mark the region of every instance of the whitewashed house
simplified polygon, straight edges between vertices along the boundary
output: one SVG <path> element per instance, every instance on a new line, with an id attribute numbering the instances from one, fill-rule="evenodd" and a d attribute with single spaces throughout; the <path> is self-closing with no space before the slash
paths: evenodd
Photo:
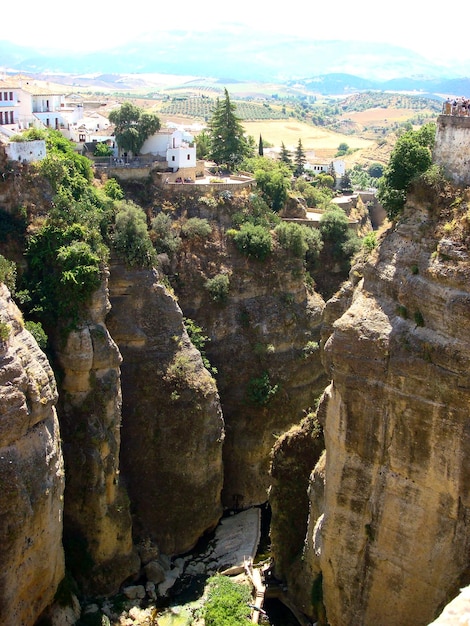
<path id="1" fill-rule="evenodd" d="M 169 129 L 159 131 L 147 139 L 144 143 L 139 154 L 145 156 L 149 154 L 167 161 L 168 168 L 175 172 L 182 169 L 192 168 L 196 168 L 196 145 L 193 136 L 186 132 L 181 130 Z"/>
<path id="2" fill-rule="evenodd" d="M 16 77 L 0 81 L 0 132 L 7 136 L 32 127 L 43 128 L 51 128 L 59 130 L 67 129 L 70 124 L 77 122 L 83 115 L 83 109 L 80 105 L 71 107 L 66 105 L 65 95 L 58 91 L 45 88 L 24 77 Z"/>

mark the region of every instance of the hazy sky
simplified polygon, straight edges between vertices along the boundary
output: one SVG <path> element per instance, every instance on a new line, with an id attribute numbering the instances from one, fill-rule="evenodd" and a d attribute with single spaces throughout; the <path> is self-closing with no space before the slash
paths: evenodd
<path id="1" fill-rule="evenodd" d="M 176 3 L 141 0 L 107 2 L 92 0 L 82 0 L 65 6 L 62 0 L 48 0 L 46 12 L 36 0 L 24 0 L 20 14 L 14 19 L 2 19 L 0 38 L 16 42 L 65 49 L 83 49 L 84 42 L 89 49 L 110 47 L 117 41 L 121 43 L 149 31 L 185 29 L 201 30 L 212 29 L 236 23 L 277 33 L 308 35 L 315 39 L 347 39 L 393 43 L 421 53 L 432 59 L 470 61 L 470 48 L 465 3 L 461 6 L 427 3 L 417 0 L 394 0 L 388 3 L 381 3 L 376 0 L 336 0 L 322 3 L 307 1 L 268 3 L 264 0 L 239 0 L 235 2 L 203 3 L 180 0 Z"/>

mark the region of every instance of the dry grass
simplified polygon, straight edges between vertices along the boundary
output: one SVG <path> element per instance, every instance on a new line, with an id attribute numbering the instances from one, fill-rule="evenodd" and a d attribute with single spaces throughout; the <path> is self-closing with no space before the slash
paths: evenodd
<path id="1" fill-rule="evenodd" d="M 280 148 L 282 141 L 288 150 L 294 150 L 298 144 L 300 138 L 305 152 L 313 151 L 317 157 L 332 157 L 337 150 L 339 144 L 345 142 L 351 149 L 362 149 L 372 145 L 373 141 L 349 135 L 334 132 L 291 119 L 289 120 L 255 121 L 242 123 L 247 133 L 258 139 L 260 134 L 264 140 L 273 144 L 275 148 Z"/>

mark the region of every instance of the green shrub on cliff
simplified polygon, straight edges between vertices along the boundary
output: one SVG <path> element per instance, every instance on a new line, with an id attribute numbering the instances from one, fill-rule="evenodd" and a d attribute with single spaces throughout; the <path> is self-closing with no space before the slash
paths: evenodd
<path id="1" fill-rule="evenodd" d="M 230 287 L 230 280 L 228 274 L 221 273 L 207 280 L 204 285 L 210 295 L 212 300 L 220 304 L 226 302 L 228 295 Z"/>
<path id="2" fill-rule="evenodd" d="M 279 391 L 279 384 L 272 385 L 268 371 L 264 371 L 260 377 L 255 377 L 251 378 L 248 384 L 247 393 L 248 400 L 253 404 L 260 406 L 264 406 L 268 404 L 274 395 Z"/>
<path id="3" fill-rule="evenodd" d="M 16 280 L 16 265 L 14 262 L 7 259 L 2 255 L 0 255 L 0 282 L 4 283 L 12 294 L 15 290 Z"/>
<path id="4" fill-rule="evenodd" d="M 181 245 L 181 239 L 173 227 L 173 221 L 170 216 L 165 213 L 161 212 L 152 220 L 151 224 L 152 238 L 155 249 L 157 253 L 165 253 L 171 255 L 175 254 L 179 249 Z"/>
<path id="5" fill-rule="evenodd" d="M 272 252 L 272 242 L 271 233 L 266 228 L 248 223 L 244 223 L 238 231 L 233 229 L 227 231 L 227 235 L 232 236 L 235 245 L 239 251 L 249 257 L 263 261 Z"/>
<path id="6" fill-rule="evenodd" d="M 205 219 L 195 217 L 193 218 L 189 218 L 183 225 L 181 229 L 182 234 L 186 237 L 190 239 L 197 238 L 206 238 L 212 233 L 212 228 L 208 221 Z"/>

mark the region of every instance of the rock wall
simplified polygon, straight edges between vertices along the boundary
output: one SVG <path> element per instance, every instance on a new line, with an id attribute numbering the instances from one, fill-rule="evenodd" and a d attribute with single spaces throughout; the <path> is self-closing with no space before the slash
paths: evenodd
<path id="1" fill-rule="evenodd" d="M 270 482 L 269 471 L 270 451 L 277 437 L 299 421 L 321 393 L 326 381 L 318 347 L 324 301 L 319 295 L 306 289 L 304 264 L 279 247 L 263 262 L 247 257 L 239 252 L 225 232 L 213 223 L 213 231 L 209 240 L 184 240 L 176 272 L 175 289 L 184 314 L 198 323 L 210 339 L 206 346 L 207 356 L 218 371 L 217 380 L 226 427 L 226 438 L 224 444 L 224 475 L 223 503 L 226 508 L 242 508 L 265 502 Z M 206 286 L 207 280 L 222 273 L 229 277 L 230 286 L 226 301 L 214 301 Z"/>
<path id="2" fill-rule="evenodd" d="M 59 429 L 55 409 L 57 394 L 54 376 L 47 360 L 28 331 L 24 329 L 21 315 L 5 286 L 0 283 L 0 321 L 10 327 L 9 338 L 0 344 L 0 556 L 2 564 L 0 579 L 0 623 L 4 626 L 32 626 L 41 612 L 53 601 L 58 585 L 64 575 L 64 558 L 62 544 L 62 527 L 64 471 Z"/>
<path id="3" fill-rule="evenodd" d="M 457 184 L 467 185 L 470 184 L 470 118 L 466 117 L 451 115 L 439 115 L 437 122 L 437 128 L 435 144 L 433 152 L 433 158 L 435 162 L 443 168 L 446 174 Z"/>
<path id="4" fill-rule="evenodd" d="M 323 578 L 323 595 L 330 626 L 356 625 L 427 625 L 469 575 L 470 558 L 468 457 L 470 453 L 470 432 L 468 428 L 470 345 L 470 260 L 468 254 L 468 198 L 448 190 L 439 196 L 436 191 L 417 188 L 409 197 L 404 217 L 386 236 L 374 259 L 353 270 L 357 284 L 346 311 L 333 325 L 333 332 L 325 342 L 325 365 L 333 380 L 322 404 L 326 450 L 324 513 L 316 522 L 321 529 L 320 562 Z"/>
<path id="5" fill-rule="evenodd" d="M 192 344 L 184 327 L 181 309 L 153 271 L 130 269 L 118 264 L 111 264 L 110 297 L 112 305 L 108 326 L 123 355 L 122 372 L 123 407 L 122 444 L 123 473 L 127 484 L 134 514 L 134 534 L 137 540 L 149 540 L 157 543 L 161 551 L 167 554 L 183 553 L 193 547 L 204 532 L 216 526 L 222 513 L 220 497 L 223 479 L 222 452 L 224 425 L 215 381 L 204 366 L 199 352 Z"/>
<path id="6" fill-rule="evenodd" d="M 66 475 L 64 541 L 68 566 L 85 592 L 98 594 L 115 593 L 124 579 L 139 571 L 140 563 L 132 543 L 131 520 L 128 497 L 120 480 L 120 464 L 121 390 L 120 373 L 121 355 L 106 326 L 105 319 L 110 307 L 105 273 L 100 289 L 95 292 L 83 323 L 66 335 L 60 334 L 56 337 L 56 352 L 61 371 L 59 414 L 64 444 Z"/>

